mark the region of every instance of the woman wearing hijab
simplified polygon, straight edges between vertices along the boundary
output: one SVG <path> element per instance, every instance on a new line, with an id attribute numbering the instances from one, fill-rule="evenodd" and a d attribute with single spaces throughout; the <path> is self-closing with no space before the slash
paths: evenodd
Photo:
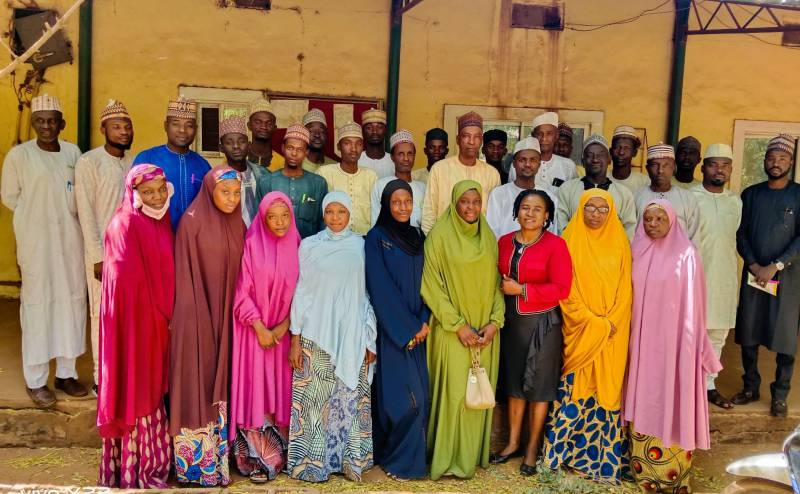
<path id="1" fill-rule="evenodd" d="M 124 197 L 105 232 L 99 341 L 99 373 L 97 425 L 102 441 L 102 452 L 98 485 L 126 489 L 149 488 L 165 489 L 170 468 L 170 440 L 167 434 L 167 419 L 163 400 L 168 388 L 169 322 L 172 316 L 175 281 L 173 255 L 173 237 L 168 211 L 172 187 L 161 168 L 150 164 L 139 164 L 128 172 Z"/>
<path id="2" fill-rule="evenodd" d="M 365 276 L 364 240 L 349 228 L 352 204 L 346 192 L 336 191 L 327 194 L 321 203 L 326 229 L 301 241 L 299 253 L 299 277 L 290 313 L 291 346 L 289 359 L 294 369 L 292 385 L 292 407 L 290 423 L 287 470 L 292 478 L 313 482 L 324 482 L 334 473 L 343 473 L 349 480 L 360 481 L 362 473 L 373 466 L 373 453 L 370 387 L 376 352 L 376 319 L 367 294 Z"/>
<path id="3" fill-rule="evenodd" d="M 497 269 L 497 243 L 481 211 L 482 189 L 480 183 L 465 179 L 454 186 L 451 197 L 451 204 L 434 226 L 425 243 L 421 295 L 431 311 L 428 362 L 431 384 L 431 408 L 427 436 L 427 445 L 431 459 L 431 479 L 436 480 L 445 474 L 467 479 L 473 477 L 477 465 L 488 466 L 492 410 L 465 409 L 467 374 L 472 366 L 471 348 L 479 351 L 480 366 L 485 368 L 493 390 L 497 382 L 500 347 L 496 332 L 503 326 L 504 302 L 499 287 L 500 279 Z"/>
<path id="4" fill-rule="evenodd" d="M 633 267 L 632 274 L 634 293 L 628 370 L 624 390 L 623 419 L 631 424 L 631 468 L 638 484 L 665 493 L 688 492 L 692 453 L 695 448 L 708 449 L 710 445 L 706 383 L 706 375 L 722 369 L 707 335 L 705 308 L 706 299 L 703 267 L 698 253 L 678 222 L 672 205 L 667 200 L 653 200 L 644 210 L 632 244 Z"/>
<path id="5" fill-rule="evenodd" d="M 373 438 L 376 462 L 391 476 L 399 479 L 422 478 L 427 474 L 425 437 L 428 414 L 428 374 L 426 360 L 425 341 L 430 330 L 427 324 L 430 314 L 420 295 L 423 266 L 423 235 L 420 230 L 410 224 L 413 207 L 413 191 L 407 182 L 397 179 L 387 183 L 381 195 L 377 225 L 370 230 L 365 239 L 366 271 L 367 289 L 377 317 L 378 335 L 373 414 Z"/>
<path id="6" fill-rule="evenodd" d="M 623 226 L 617 215 L 612 195 L 602 189 L 594 188 L 582 193 L 577 211 L 562 234 L 573 262 L 572 286 L 569 297 L 560 303 L 563 319 L 563 367 L 557 401 L 551 409 L 543 455 L 545 465 L 552 469 L 564 466 L 595 480 L 619 484 L 623 475 L 628 473 L 628 444 L 623 429 L 620 409 L 629 338 L 632 300 L 630 245 Z"/>
<path id="7" fill-rule="evenodd" d="M 228 463 L 229 454 L 227 416 L 230 359 L 234 296 L 243 250 L 245 228 L 240 209 L 241 178 L 237 171 L 226 165 L 210 171 L 204 178 L 201 191 L 181 218 L 176 237 L 176 290 L 175 313 L 171 328 L 170 431 L 174 441 L 176 478 L 181 483 L 197 483 L 204 486 L 227 485 L 230 481 Z"/>
<path id="8" fill-rule="evenodd" d="M 569 295 L 572 278 L 572 264 L 565 242 L 559 237 L 547 231 L 554 214 L 554 204 L 546 192 L 539 190 L 525 190 L 515 198 L 513 214 L 521 229 L 505 235 L 498 241 L 499 257 L 498 267 L 503 279 L 501 288 L 505 296 L 505 316 L 506 324 L 501 341 L 501 388 L 508 397 L 509 439 L 504 449 L 490 456 L 490 463 L 504 463 L 514 455 L 524 456 L 519 471 L 524 476 L 534 475 L 545 421 L 550 403 L 556 399 L 561 366 L 562 324 L 559 302 Z M 530 434 L 525 447 L 521 451 L 521 431 L 527 407 Z"/>
<path id="9" fill-rule="evenodd" d="M 238 470 L 256 483 L 262 483 L 275 478 L 285 465 L 291 402 L 291 368 L 288 361 L 290 338 L 284 337 L 289 327 L 289 312 L 299 272 L 298 255 L 300 235 L 296 227 L 292 202 L 283 192 L 274 191 L 267 194 L 261 201 L 257 215 L 247 232 L 234 302 L 234 318 L 230 417 L 230 437 Z"/>

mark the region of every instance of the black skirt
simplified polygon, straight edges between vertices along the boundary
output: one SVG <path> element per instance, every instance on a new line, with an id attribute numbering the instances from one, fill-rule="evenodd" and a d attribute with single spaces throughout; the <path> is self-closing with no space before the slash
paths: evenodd
<path id="1" fill-rule="evenodd" d="M 529 315 L 521 315 L 516 312 L 516 297 L 506 297 L 505 325 L 500 333 L 501 341 L 500 366 L 500 388 L 506 396 L 532 401 L 556 401 L 561 374 L 563 337 L 562 332 L 562 318 L 560 308 L 556 307 L 546 312 Z"/>

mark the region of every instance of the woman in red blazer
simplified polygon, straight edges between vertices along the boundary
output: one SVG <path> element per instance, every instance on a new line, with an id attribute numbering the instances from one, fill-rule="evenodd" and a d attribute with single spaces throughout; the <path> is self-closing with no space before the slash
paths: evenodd
<path id="1" fill-rule="evenodd" d="M 501 287 L 506 299 L 505 325 L 501 338 L 500 375 L 499 386 L 508 398 L 509 438 L 507 445 L 500 451 L 489 456 L 491 463 L 504 463 L 511 457 L 525 455 L 519 471 L 526 476 L 536 474 L 535 465 L 549 403 L 557 398 L 561 368 L 562 342 L 562 319 L 558 302 L 568 297 L 572 280 L 572 263 L 566 244 L 561 238 L 547 231 L 554 214 L 554 204 L 546 192 L 539 190 L 525 190 L 515 200 L 514 213 L 521 230 L 504 235 L 498 242 L 499 254 L 498 267 L 502 277 Z M 521 428 L 527 407 L 529 412 L 529 436 L 525 449 L 521 448 Z"/>

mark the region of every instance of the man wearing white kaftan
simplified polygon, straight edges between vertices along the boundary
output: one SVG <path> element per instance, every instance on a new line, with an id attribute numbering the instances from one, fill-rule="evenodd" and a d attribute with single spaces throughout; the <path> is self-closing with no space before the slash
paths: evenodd
<path id="1" fill-rule="evenodd" d="M 732 171 L 732 151 L 729 145 L 722 144 L 712 144 L 707 148 L 701 169 L 703 176 L 703 182 L 690 189 L 697 200 L 700 216 L 699 249 L 703 263 L 706 282 L 707 310 L 707 330 L 716 355 L 719 358 L 730 328 L 735 327 L 739 285 L 736 243 L 736 233 L 740 225 L 742 213 L 742 202 L 738 195 L 724 188 L 725 184 L 729 179 Z M 707 388 L 710 402 L 724 408 L 731 408 L 730 402 L 716 391 L 715 382 L 717 373 L 707 375 Z"/>
<path id="2" fill-rule="evenodd" d="M 132 164 L 133 156 L 128 152 L 133 139 L 133 129 L 129 114 L 122 103 L 111 100 L 101 113 L 101 129 L 105 137 L 106 143 L 85 153 L 79 158 L 75 167 L 75 193 L 79 218 L 84 242 L 85 274 L 89 290 L 89 301 L 92 353 L 94 364 L 94 384 L 98 383 L 99 341 L 99 317 L 101 290 L 100 278 L 102 271 L 104 233 L 122 198 L 125 186 L 125 177 Z"/>
<path id="3" fill-rule="evenodd" d="M 80 155 L 78 146 L 56 139 L 63 125 L 60 109 L 53 111 L 55 99 L 44 94 L 45 102 L 32 102 L 34 127 L 41 139 L 45 131 L 52 151 L 45 151 L 38 138 L 13 147 L 5 157 L 0 188 L 2 203 L 13 211 L 13 227 L 16 238 L 17 258 L 22 277 L 20 321 L 22 330 L 23 371 L 29 394 L 46 387 L 49 376 L 49 360 L 57 359 L 56 386 L 67 381 L 78 386 L 75 359 L 85 351 L 86 303 L 87 290 L 84 266 L 82 235 L 78 220 L 75 196 L 75 164 Z M 38 108 L 51 119 L 58 119 L 43 131 L 36 124 Z M 38 406 L 51 406 L 56 400 L 48 389 L 49 396 L 41 403 L 32 397 Z"/>

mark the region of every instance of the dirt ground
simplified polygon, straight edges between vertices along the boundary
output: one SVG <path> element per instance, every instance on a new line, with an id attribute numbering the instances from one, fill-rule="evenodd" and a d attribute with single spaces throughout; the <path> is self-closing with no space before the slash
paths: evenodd
<path id="1" fill-rule="evenodd" d="M 409 492 L 444 492 L 516 494 L 561 493 L 637 493 L 632 485 L 613 488 L 583 480 L 574 476 L 561 473 L 543 473 L 531 478 L 522 478 L 518 473 L 519 459 L 505 465 L 493 466 L 487 470 L 479 469 L 477 475 L 470 480 L 442 479 L 436 482 L 428 481 L 397 482 L 389 479 L 378 467 L 368 471 L 361 483 L 350 482 L 341 477 L 336 477 L 324 484 L 310 484 L 292 480 L 284 475 L 264 486 L 256 486 L 236 474 L 228 492 L 354 492 L 398 491 Z M 12 484 L 32 484 L 88 487 L 96 484 L 99 450 L 90 448 L 0 448 L 0 485 L 0 491 L 7 492 Z M 724 472 L 725 466 L 734 460 L 747 455 L 780 451 L 780 443 L 739 445 L 724 444 L 715 446 L 713 454 L 706 452 L 696 452 L 694 483 L 696 493 L 718 493 L 736 478 Z M 194 488 L 186 491 L 197 494 L 220 491 Z"/>

